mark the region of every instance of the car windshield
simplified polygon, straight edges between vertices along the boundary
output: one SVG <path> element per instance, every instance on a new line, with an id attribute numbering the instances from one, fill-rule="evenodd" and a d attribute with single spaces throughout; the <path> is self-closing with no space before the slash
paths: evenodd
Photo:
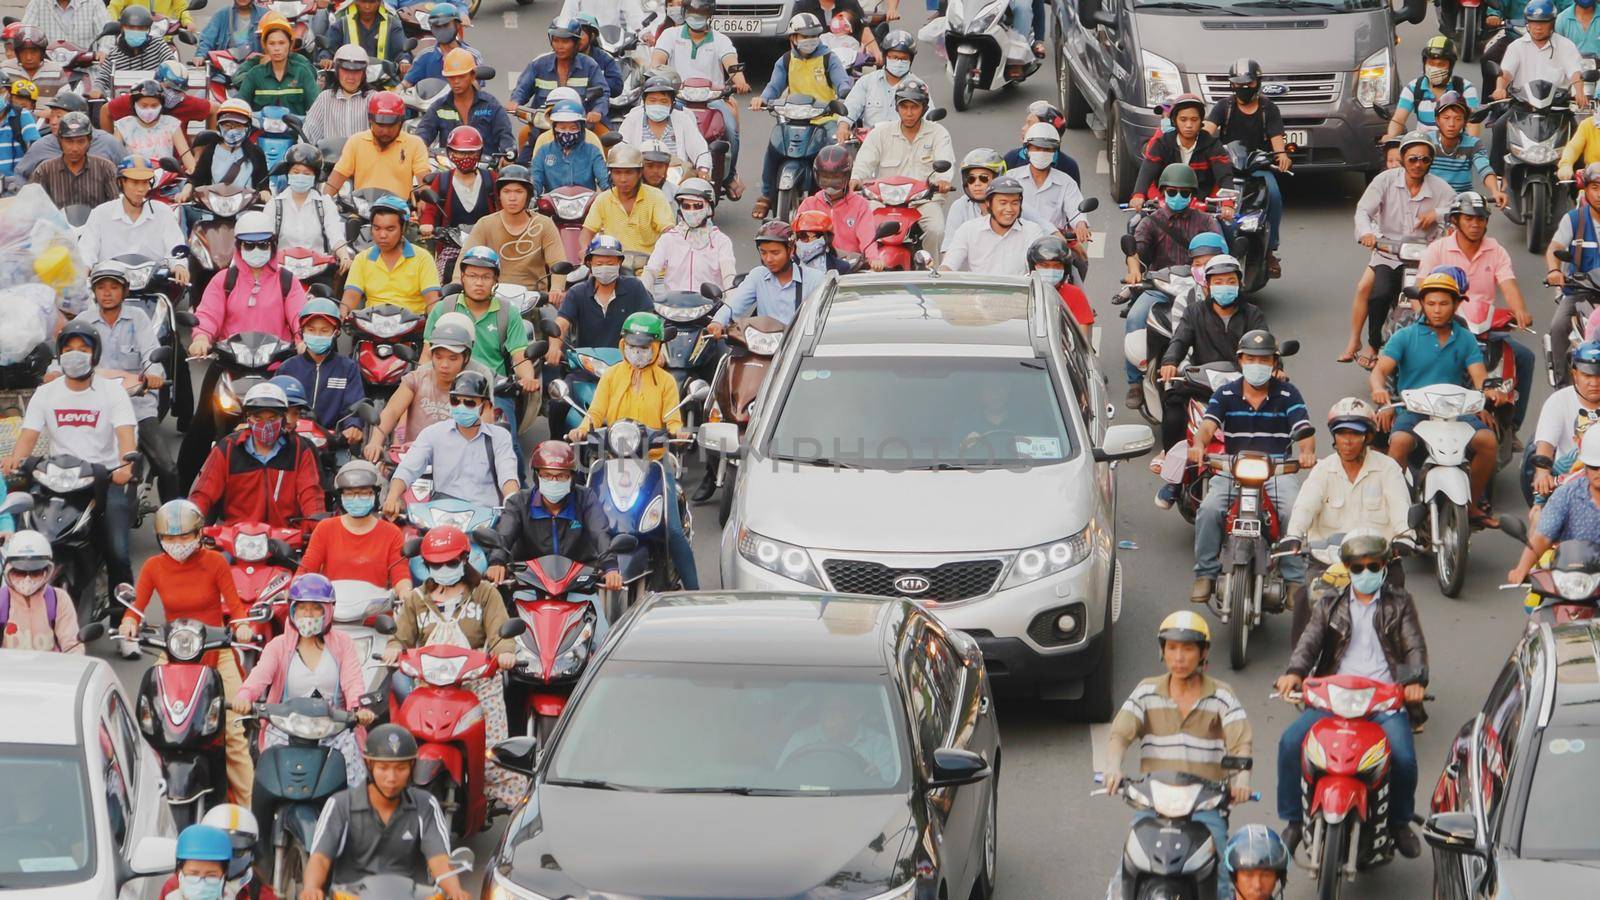
<path id="1" fill-rule="evenodd" d="M 889 357 L 885 358 L 815 357 L 804 359 L 780 411 L 766 452 L 775 459 L 820 465 L 882 469 L 1025 467 L 1058 464 L 1074 455 L 1075 447 L 1054 382 L 1042 361 L 969 357 Z"/>
<path id="2" fill-rule="evenodd" d="M 1522 828 L 1520 855 L 1524 858 L 1555 860 L 1600 860 L 1600 781 L 1594 778 L 1595 767 L 1600 764 L 1600 726 L 1548 727 L 1542 734 Z"/>
<path id="3" fill-rule="evenodd" d="M 5 811 L 0 823 L 0 890 L 39 888 L 82 882 L 91 874 L 94 863 L 86 771 L 73 748 L 0 743 L 0 809 Z"/>
<path id="4" fill-rule="evenodd" d="M 1362 12 L 1389 8 L 1387 0 L 1136 0 L 1135 10 L 1166 10 L 1228 15 L 1272 15 L 1312 11 L 1324 13 Z"/>
<path id="5" fill-rule="evenodd" d="M 883 671 L 718 664 L 697 665 L 641 663 L 615 659 L 602 668 L 583 695 L 560 736 L 548 778 L 549 783 L 608 789 L 662 792 L 797 795 L 879 793 L 905 790 L 907 743 L 891 681 Z"/>

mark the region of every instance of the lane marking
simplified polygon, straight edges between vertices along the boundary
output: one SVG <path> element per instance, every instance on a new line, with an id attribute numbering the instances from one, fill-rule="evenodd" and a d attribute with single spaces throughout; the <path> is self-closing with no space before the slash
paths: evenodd
<path id="1" fill-rule="evenodd" d="M 1086 254 L 1089 259 L 1101 259 L 1105 257 L 1105 244 L 1106 232 L 1095 231 L 1091 233 L 1091 241 L 1086 248 Z"/>
<path id="2" fill-rule="evenodd" d="M 1110 170 L 1108 158 L 1103 148 L 1097 151 L 1095 165 L 1095 172 L 1102 175 L 1109 174 Z"/>
<path id="3" fill-rule="evenodd" d="M 518 20 L 518 13 L 514 11 L 508 11 L 503 14 L 503 27 L 510 29 L 516 29 L 519 27 Z"/>
<path id="4" fill-rule="evenodd" d="M 1092 759 L 1093 771 L 1097 773 L 1106 771 L 1105 756 L 1105 750 L 1111 727 L 1109 723 L 1090 724 L 1090 738 L 1092 746 Z"/>

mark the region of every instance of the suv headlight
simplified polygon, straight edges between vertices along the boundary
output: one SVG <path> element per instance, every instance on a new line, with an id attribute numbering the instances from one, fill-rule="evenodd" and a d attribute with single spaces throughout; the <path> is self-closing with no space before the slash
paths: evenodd
<path id="1" fill-rule="evenodd" d="M 535 893 L 514 883 L 507 877 L 497 871 L 492 874 L 491 882 L 487 896 L 487 900 L 550 900 L 543 895 Z"/>
<path id="2" fill-rule="evenodd" d="M 1062 540 L 1024 549 L 1018 553 L 1002 586 L 1001 590 L 1023 585 L 1076 566 L 1088 557 L 1090 549 L 1086 528 L 1081 532 Z"/>
<path id="3" fill-rule="evenodd" d="M 764 537 L 746 528 L 741 528 L 738 540 L 738 551 L 743 558 L 763 569 L 819 589 L 825 589 L 808 553 L 800 547 Z"/>
<path id="4" fill-rule="evenodd" d="M 908 900 L 914 896 L 917 880 L 912 879 L 885 892 L 872 897 L 867 900 Z"/>
<path id="5" fill-rule="evenodd" d="M 1375 52 L 1366 59 L 1356 73 L 1356 99 L 1360 104 L 1369 108 L 1381 103 L 1387 103 L 1390 93 L 1390 76 L 1392 68 L 1388 47 Z"/>
<path id="6" fill-rule="evenodd" d="M 1183 92 L 1181 75 L 1176 64 L 1147 50 L 1141 50 L 1146 106 L 1153 107 L 1161 104 Z"/>

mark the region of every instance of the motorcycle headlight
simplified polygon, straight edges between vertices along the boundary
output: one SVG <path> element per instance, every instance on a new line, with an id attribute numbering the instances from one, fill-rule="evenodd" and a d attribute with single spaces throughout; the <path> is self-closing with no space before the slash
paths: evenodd
<path id="1" fill-rule="evenodd" d="M 1552 573 L 1552 580 L 1561 597 L 1568 599 L 1585 599 L 1592 595 L 1600 585 L 1600 573 L 1592 573 L 1572 571 L 1557 571 Z"/>
<path id="2" fill-rule="evenodd" d="M 700 86 L 696 87 L 685 87 L 679 91 L 680 99 L 686 102 L 693 103 L 709 102 L 716 97 L 716 93 L 711 87 Z"/>
<path id="3" fill-rule="evenodd" d="M 710 311 L 712 304 L 709 303 L 692 307 L 675 307 L 664 304 L 656 304 L 656 312 L 667 320 L 675 322 L 686 322 L 695 320 L 705 315 Z"/>
<path id="4" fill-rule="evenodd" d="M 188 244 L 190 258 L 202 269 L 212 269 L 216 267 L 207 247 L 198 230 L 191 234 Z"/>
<path id="5" fill-rule="evenodd" d="M 1153 107 L 1161 104 L 1183 92 L 1181 75 L 1176 64 L 1147 50 L 1142 50 L 1142 65 L 1146 105 Z"/>
<path id="6" fill-rule="evenodd" d="M 329 718 L 320 716 L 309 716 L 297 713 L 286 715 L 274 715 L 269 718 L 272 725 L 286 734 L 306 740 L 319 741 L 339 731 L 339 726 Z"/>
<path id="7" fill-rule="evenodd" d="M 592 196 L 591 193 L 573 196 L 552 196 L 557 218 L 570 221 L 581 219 L 585 216 L 587 207 Z"/>
<path id="8" fill-rule="evenodd" d="M 1414 262 L 1420 261 L 1427 248 L 1427 244 L 1419 242 L 1406 242 L 1401 244 L 1399 251 L 1400 260 Z"/>
<path id="9" fill-rule="evenodd" d="M 665 509 L 665 496 L 657 496 L 647 507 L 641 518 L 640 531 L 646 533 L 652 532 L 660 525 Z"/>
<path id="10" fill-rule="evenodd" d="M 1232 468 L 1232 476 L 1234 480 L 1242 484 L 1257 485 L 1264 483 L 1271 475 L 1272 467 L 1269 460 L 1258 457 L 1239 456 L 1235 458 Z"/>
<path id="11" fill-rule="evenodd" d="M 457 682 L 466 661 L 466 657 L 439 657 L 428 655 L 422 657 L 421 674 L 424 681 L 433 686 L 449 686 Z"/>
<path id="12" fill-rule="evenodd" d="M 269 537 L 265 534 L 258 534 L 254 535 L 237 535 L 234 542 L 234 556 L 237 560 L 249 562 L 261 560 L 267 558 L 269 547 Z"/>
<path id="13" fill-rule="evenodd" d="M 232 218 L 238 215 L 254 195 L 248 192 L 229 195 L 213 195 L 209 206 L 213 212 L 224 218 Z"/>
<path id="14" fill-rule="evenodd" d="M 54 493 L 68 493 L 86 489 L 93 484 L 93 476 L 83 467 L 63 467 L 48 461 L 42 466 L 34 470 L 34 480 Z"/>
<path id="15" fill-rule="evenodd" d="M 1559 158 L 1560 152 L 1551 142 L 1530 140 L 1517 131 L 1517 136 L 1522 137 L 1521 141 L 1511 140 L 1510 149 L 1512 153 L 1530 164 L 1539 165 L 1544 165 L 1554 161 Z"/>
<path id="16" fill-rule="evenodd" d="M 746 528 L 741 528 L 738 539 L 738 551 L 744 559 L 765 570 L 819 589 L 824 587 L 807 551 L 794 545 L 764 537 Z"/>
<path id="17" fill-rule="evenodd" d="M 620 420 L 608 428 L 606 441 L 608 450 L 613 456 L 621 458 L 631 458 L 639 456 L 644 439 L 643 430 L 639 424 L 630 420 Z"/>
<path id="18" fill-rule="evenodd" d="M 744 336 L 747 347 L 754 353 L 765 356 L 772 356 L 777 353 L 782 343 L 784 332 L 764 332 L 752 327 L 746 327 Z"/>
<path id="19" fill-rule="evenodd" d="M 878 193 L 885 204 L 891 206 L 901 206 L 906 204 L 910 198 L 912 186 L 908 184 L 886 184 L 879 186 Z"/>
<path id="20" fill-rule="evenodd" d="M 1386 47 L 1375 52 L 1365 59 L 1356 74 L 1356 99 L 1360 104 L 1369 108 L 1381 103 L 1388 103 L 1390 95 L 1390 82 L 1392 66 L 1389 48 Z"/>
<path id="21" fill-rule="evenodd" d="M 182 621 L 169 626 L 166 642 L 167 655 L 174 660 L 180 662 L 192 662 L 200 656 L 204 645 L 203 624 L 191 621 Z"/>
<path id="22" fill-rule="evenodd" d="M 1179 818 L 1189 815 L 1193 810 L 1202 788 L 1201 784 L 1172 785 L 1157 781 L 1149 781 L 1149 785 L 1153 808 L 1158 815 L 1167 818 Z"/>
<path id="23" fill-rule="evenodd" d="M 128 280 L 128 292 L 138 292 L 143 290 L 147 287 L 157 265 L 153 261 L 140 266 L 125 268 L 124 272 Z"/>
<path id="24" fill-rule="evenodd" d="M 598 358 L 587 354 L 579 354 L 578 358 L 583 369 L 596 378 L 602 377 L 609 368 L 609 364 Z"/>
<path id="25" fill-rule="evenodd" d="M 264 118 L 260 124 L 261 131 L 271 134 L 280 134 L 288 131 L 288 125 L 280 118 Z"/>
<path id="26" fill-rule="evenodd" d="M 229 416 L 242 416 L 243 412 L 242 403 L 233 389 L 232 380 L 227 374 L 223 374 L 219 379 L 216 386 L 215 393 L 220 411 Z"/>
<path id="27" fill-rule="evenodd" d="M 1087 529 L 1065 539 L 1024 549 L 1017 554 L 1002 589 L 1023 585 L 1076 566 L 1088 557 L 1090 549 Z"/>
<path id="28" fill-rule="evenodd" d="M 405 322 L 403 314 L 386 315 L 372 314 L 367 321 L 367 328 L 375 336 L 382 338 L 389 339 L 401 334 L 409 328 L 409 323 Z"/>
<path id="29" fill-rule="evenodd" d="M 1375 692 L 1374 688 L 1352 690 L 1329 684 L 1327 688 L 1330 711 L 1343 718 L 1361 718 L 1365 716 Z"/>

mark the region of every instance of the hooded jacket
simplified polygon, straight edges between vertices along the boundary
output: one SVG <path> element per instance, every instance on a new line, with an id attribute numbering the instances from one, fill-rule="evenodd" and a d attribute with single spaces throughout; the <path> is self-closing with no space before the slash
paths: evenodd
<path id="1" fill-rule="evenodd" d="M 676 379 L 662 366 L 662 343 L 656 342 L 654 346 L 654 358 L 651 364 L 638 371 L 640 382 L 637 388 L 632 382 L 636 369 L 626 362 L 609 367 L 599 381 L 590 406 L 590 411 L 581 426 L 584 431 L 614 423 L 622 419 L 632 419 L 652 429 L 680 430 L 682 426 L 681 412 L 675 409 L 680 400 Z M 663 451 L 659 447 L 651 452 L 652 458 L 658 458 Z M 626 352 L 626 341 L 621 341 L 618 345 Z"/>

